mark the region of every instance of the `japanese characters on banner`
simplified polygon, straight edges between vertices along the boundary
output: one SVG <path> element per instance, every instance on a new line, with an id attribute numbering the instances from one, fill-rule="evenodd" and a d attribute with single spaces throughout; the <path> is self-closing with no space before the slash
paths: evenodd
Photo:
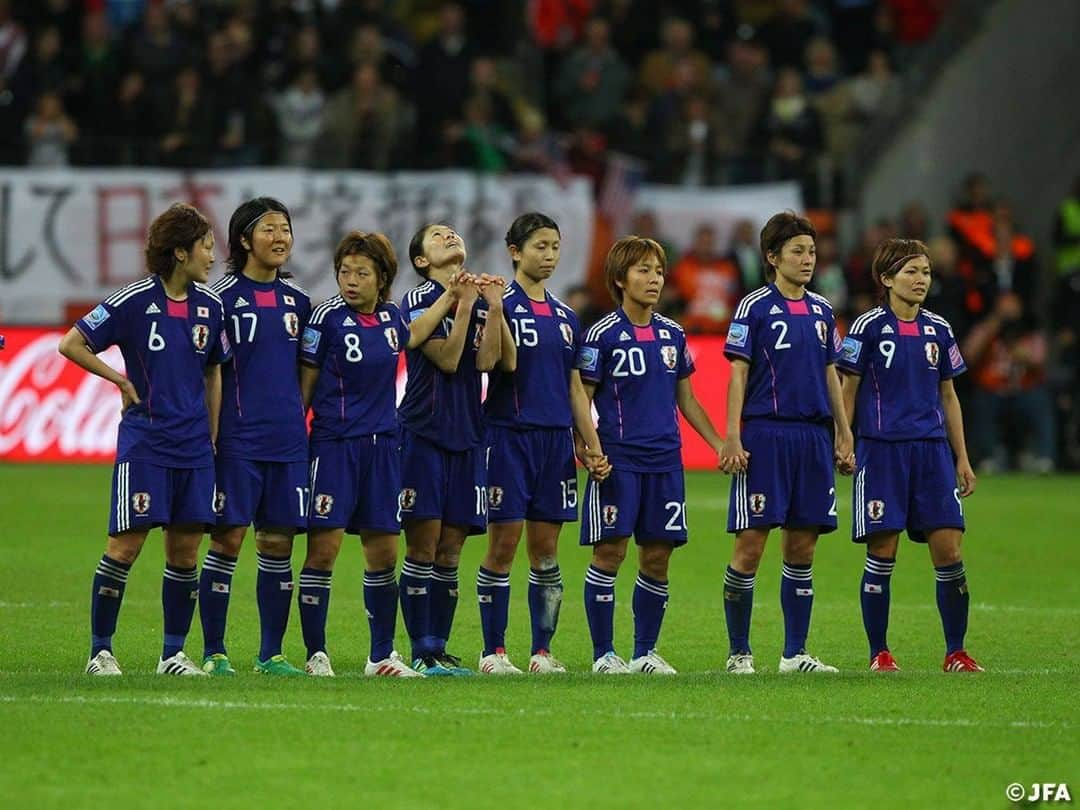
<path id="1" fill-rule="evenodd" d="M 86 372 L 58 354 L 57 349 L 63 331 L 15 326 L 3 329 L 7 345 L 0 355 L 0 457 L 3 461 L 112 463 L 114 457 L 121 402 L 120 394 L 114 385 Z M 696 395 L 719 429 L 725 424 L 726 391 L 730 368 L 723 354 L 723 337 L 689 337 L 689 346 L 697 369 L 692 379 Z M 683 422 L 684 460 L 688 468 L 715 468 L 715 453 Z M 100 355 L 110 365 L 122 371 L 124 362 L 115 346 Z M 399 400 L 404 388 L 404 369 L 400 370 L 398 384 Z"/>
<path id="2" fill-rule="evenodd" d="M 147 229 L 152 219 L 175 201 L 189 202 L 205 213 L 214 225 L 217 263 L 211 274 L 212 281 L 224 271 L 229 216 L 239 203 L 254 196 L 277 196 L 291 209 L 295 243 L 288 268 L 317 302 L 337 293 L 332 271 L 332 254 L 341 237 L 351 229 L 386 232 L 398 252 L 400 271 L 393 290 L 396 298 L 419 282 L 408 263 L 407 244 L 421 224 L 444 221 L 465 237 L 470 271 L 508 275 L 510 266 L 503 237 L 515 216 L 533 210 L 545 211 L 559 222 L 562 234 L 561 264 L 552 282 L 556 295 L 585 278 L 593 230 L 593 193 L 588 179 L 572 178 L 564 185 L 542 175 L 497 176 L 452 172 L 386 174 L 289 170 L 253 170 L 180 172 L 145 170 L 62 170 L 5 169 L 0 175 L 0 323 L 61 324 L 67 303 L 98 302 L 124 284 L 145 274 L 143 254 Z"/>

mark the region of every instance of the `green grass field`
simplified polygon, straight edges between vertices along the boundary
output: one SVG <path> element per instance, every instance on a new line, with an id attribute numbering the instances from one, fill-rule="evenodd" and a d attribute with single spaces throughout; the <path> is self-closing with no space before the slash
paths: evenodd
<path id="1" fill-rule="evenodd" d="M 580 591 L 588 552 L 578 547 L 576 525 L 564 531 L 561 561 L 567 589 L 555 651 L 576 673 L 563 678 L 366 680 L 358 676 L 367 651 L 367 627 L 361 600 L 362 560 L 357 540 L 347 546 L 337 567 L 328 638 L 338 679 L 271 681 L 246 671 L 257 644 L 254 549 L 247 545 L 234 586 L 229 636 L 232 659 L 245 665 L 236 679 L 185 681 L 152 675 L 160 649 L 162 544 L 152 535 L 129 581 L 115 647 L 125 677 L 101 682 L 81 674 L 87 656 L 89 580 L 104 543 L 109 468 L 0 466 L 2 581 L 0 621 L 0 805 L 7 807 L 81 807 L 422 806 L 473 807 L 896 806 L 1003 807 L 1008 783 L 1069 782 L 1074 797 L 1080 792 L 1080 663 L 1074 645 L 1080 622 L 1080 478 L 986 478 L 966 505 L 969 524 L 965 558 L 973 598 L 968 648 L 989 671 L 980 677 L 942 674 L 943 645 L 926 549 L 904 541 L 893 583 L 891 646 L 904 671 L 895 677 L 869 674 L 857 593 L 863 550 L 849 542 L 849 481 L 840 483 L 841 530 L 818 544 L 811 651 L 843 670 L 837 677 L 775 675 L 781 642 L 778 542 L 774 538 L 759 573 L 753 639 L 760 675 L 738 679 L 721 672 L 727 651 L 720 584 L 731 546 L 725 533 L 727 480 L 716 474 L 688 476 L 690 544 L 672 559 L 670 603 L 660 649 L 681 674 L 674 679 L 604 678 L 587 674 L 591 656 Z M 474 665 L 480 644 L 473 580 L 485 540 L 469 542 L 462 565 L 462 596 L 451 648 Z M 514 570 L 509 651 L 520 665 L 528 661 L 527 564 Z M 628 564 L 619 581 L 616 633 L 621 653 L 630 653 L 633 566 Z M 294 611 L 285 650 L 294 663 L 304 660 L 298 618 Z M 197 616 L 187 652 L 202 653 Z M 399 621 L 398 649 L 408 647 Z"/>

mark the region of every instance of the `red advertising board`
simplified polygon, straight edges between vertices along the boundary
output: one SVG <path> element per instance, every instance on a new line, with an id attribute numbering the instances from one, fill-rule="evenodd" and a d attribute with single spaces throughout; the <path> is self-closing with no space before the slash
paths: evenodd
<path id="1" fill-rule="evenodd" d="M 122 400 L 116 387 L 82 370 L 59 355 L 56 349 L 63 332 L 57 329 L 0 327 L 6 345 L 0 353 L 0 459 L 12 462 L 59 462 L 112 463 Z M 719 431 L 723 433 L 729 364 L 722 354 L 722 338 L 691 338 L 690 346 L 697 370 L 691 379 L 697 396 Z M 714 468 L 716 456 L 688 425 L 683 422 L 684 458 L 688 468 Z M 100 356 L 114 368 L 124 368 L 119 351 L 114 347 Z"/>

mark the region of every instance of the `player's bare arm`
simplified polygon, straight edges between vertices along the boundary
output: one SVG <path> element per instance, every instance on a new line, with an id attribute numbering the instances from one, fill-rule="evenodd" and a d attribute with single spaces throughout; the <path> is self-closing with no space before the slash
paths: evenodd
<path id="1" fill-rule="evenodd" d="M 724 443 L 715 429 L 709 416 L 695 396 L 689 376 L 678 381 L 676 389 L 676 400 L 679 410 L 695 430 L 713 449 L 717 453 L 719 466 Z"/>
<path id="2" fill-rule="evenodd" d="M 596 445 L 589 444 L 589 438 L 577 429 L 578 414 L 576 408 L 581 407 L 582 403 L 575 404 L 574 386 L 571 382 L 571 406 L 574 410 L 575 426 L 574 434 L 575 444 L 575 454 L 590 473 L 591 477 L 599 483 L 609 476 L 613 468 L 606 456 L 602 454 L 599 438 L 593 426 L 592 431 L 596 438 Z M 581 380 L 579 373 L 575 369 L 574 373 L 578 378 L 584 398 L 584 408 L 583 419 L 592 426 L 592 403 L 597 384 Z"/>
<path id="3" fill-rule="evenodd" d="M 467 340 L 473 307 L 479 295 L 479 290 L 476 284 L 471 282 L 463 285 L 458 294 L 457 308 L 449 336 L 444 339 L 430 339 L 422 345 L 422 353 L 445 374 L 452 374 L 456 372 Z"/>
<path id="4" fill-rule="evenodd" d="M 851 475 L 855 468 L 854 440 L 849 412 L 846 410 L 838 372 L 833 364 L 828 364 L 825 369 L 827 388 L 830 406 L 834 418 L 835 440 L 834 456 L 837 468 L 840 473 L 846 475 Z"/>
<path id="5" fill-rule="evenodd" d="M 216 448 L 222 399 L 222 385 L 221 366 L 215 363 L 208 364 L 204 371 L 205 393 L 205 399 L 208 413 L 211 444 Z"/>
<path id="6" fill-rule="evenodd" d="M 474 277 L 470 274 L 462 272 L 453 274 L 448 281 L 446 289 L 424 313 L 409 324 L 410 337 L 406 348 L 414 349 L 423 345 L 445 317 L 449 316 L 453 310 L 454 305 L 459 299 L 461 291 L 466 285 L 471 285 L 474 281 Z"/>
<path id="7" fill-rule="evenodd" d="M 58 347 L 59 353 L 85 370 L 116 385 L 122 396 L 122 411 L 141 401 L 131 381 L 110 366 L 93 353 L 82 334 L 77 328 L 72 327 L 62 339 Z"/>
<path id="8" fill-rule="evenodd" d="M 941 401 L 947 436 L 956 459 L 957 484 L 961 497 L 967 497 L 976 490 L 976 476 L 973 470 L 968 456 L 963 428 L 963 419 L 961 407 L 952 379 L 940 382 Z"/>
<path id="9" fill-rule="evenodd" d="M 301 395 L 305 413 L 310 408 L 317 382 L 320 375 L 320 369 L 307 363 L 301 363 L 299 372 Z"/>
<path id="10" fill-rule="evenodd" d="M 484 372 L 493 370 L 508 349 L 504 346 L 503 335 L 509 335 L 509 328 L 504 324 L 502 297 L 505 290 L 503 278 L 482 274 L 478 283 L 480 292 L 488 306 L 488 317 L 477 352 L 476 365 L 478 370 Z M 503 369 L 512 372 L 516 367 L 516 347 L 511 339 L 509 352 L 512 359 Z"/>
<path id="11" fill-rule="evenodd" d="M 725 473 L 733 473 L 744 472 L 747 468 L 750 454 L 743 449 L 741 438 L 741 418 L 750 366 L 748 361 L 732 357 L 731 364 L 731 374 L 728 387 L 726 435 L 720 453 L 720 470 Z"/>

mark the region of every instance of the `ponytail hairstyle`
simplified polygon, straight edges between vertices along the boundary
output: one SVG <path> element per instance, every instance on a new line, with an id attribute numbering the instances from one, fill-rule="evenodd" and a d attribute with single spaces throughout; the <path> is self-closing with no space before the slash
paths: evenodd
<path id="1" fill-rule="evenodd" d="M 515 246 L 520 251 L 533 233 L 541 229 L 552 229 L 561 236 L 560 230 L 556 222 L 546 215 L 538 212 L 530 212 L 518 216 L 511 225 L 505 236 L 505 242 L 508 248 Z M 513 266 L 516 271 L 518 264 L 517 260 L 512 260 Z"/>

